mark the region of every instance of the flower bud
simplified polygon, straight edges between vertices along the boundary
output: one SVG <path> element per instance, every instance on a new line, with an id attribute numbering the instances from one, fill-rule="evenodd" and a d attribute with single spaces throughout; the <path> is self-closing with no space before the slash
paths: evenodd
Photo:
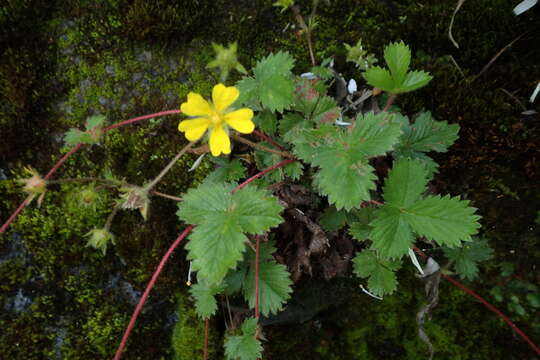
<path id="1" fill-rule="evenodd" d="M 94 228 L 84 236 L 90 237 L 86 245 L 88 247 L 94 247 L 94 248 L 102 251 L 103 255 L 105 255 L 108 243 L 110 242 L 115 245 L 115 236 L 105 228 L 100 229 Z"/>
<path id="2" fill-rule="evenodd" d="M 125 192 L 121 196 L 122 200 L 123 198 L 122 208 L 127 209 L 139 209 L 140 212 L 145 221 L 147 218 L 148 209 L 150 204 L 150 200 L 148 196 L 148 190 L 144 188 L 136 186 L 129 186 L 120 189 L 121 192 Z"/>

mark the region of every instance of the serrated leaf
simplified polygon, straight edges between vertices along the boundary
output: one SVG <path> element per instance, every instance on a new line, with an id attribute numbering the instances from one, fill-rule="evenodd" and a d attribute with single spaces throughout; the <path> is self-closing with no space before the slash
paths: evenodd
<path id="1" fill-rule="evenodd" d="M 190 239 L 186 246 L 188 253 L 188 259 L 192 260 L 192 269 L 197 272 L 198 279 L 206 281 L 211 284 L 220 284 L 229 270 L 235 268 L 237 264 L 242 258 L 248 239 L 242 232 L 234 217 L 230 216 L 224 216 L 221 214 L 213 213 L 206 215 L 207 221 L 194 228 L 190 235 Z"/>
<path id="2" fill-rule="evenodd" d="M 369 113 L 363 116 L 358 116 L 353 131 L 348 131 L 328 125 L 314 130 L 299 130 L 293 142 L 295 144 L 294 153 L 304 160 L 320 168 L 315 176 L 314 181 L 321 194 L 328 196 L 329 203 L 335 205 L 338 210 L 344 208 L 348 211 L 354 207 L 359 207 L 362 201 L 369 200 L 369 191 L 375 189 L 375 179 L 374 170 L 368 163 L 370 157 L 384 154 L 392 149 L 400 134 L 400 127 L 399 123 L 392 121 L 393 116 L 388 114 L 377 114 Z"/>
<path id="3" fill-rule="evenodd" d="M 349 234 L 356 240 L 360 241 L 364 241 L 368 239 L 372 228 L 371 226 L 357 222 L 352 224 L 351 225 L 349 229 Z"/>
<path id="4" fill-rule="evenodd" d="M 459 248 L 453 248 L 443 247 L 444 254 L 451 260 L 455 262 L 455 268 L 461 278 L 472 280 L 477 276 L 478 272 L 477 262 L 485 261 L 491 258 L 493 254 L 493 250 L 489 246 L 488 241 L 484 239 L 476 239 L 471 242 L 466 242 Z"/>
<path id="5" fill-rule="evenodd" d="M 104 123 L 106 119 L 106 117 L 102 115 L 93 115 L 95 116 L 91 116 L 86 119 L 85 127 L 87 131 L 93 129 L 97 127 L 101 127 Z"/>
<path id="6" fill-rule="evenodd" d="M 86 143 L 85 139 L 86 140 L 89 140 L 84 137 L 85 136 L 85 134 L 88 139 L 89 137 L 86 133 L 81 131 L 81 130 L 73 128 L 70 128 L 66 133 L 64 137 L 64 141 L 67 146 L 75 146 L 80 143 Z"/>
<path id="7" fill-rule="evenodd" d="M 474 214 L 476 209 L 468 206 L 469 201 L 467 201 L 447 195 L 443 197 L 437 196 L 429 196 L 424 199 L 420 200 L 413 205 L 404 210 L 404 216 L 415 232 L 422 236 L 435 241 L 441 245 L 447 245 L 451 247 L 458 246 L 461 241 L 471 241 L 471 236 L 477 233 L 480 226 L 478 222 L 480 216 Z"/>
<path id="8" fill-rule="evenodd" d="M 410 92 L 418 89 L 428 84 L 433 78 L 429 73 L 422 71 L 410 71 L 407 75 L 405 80 L 399 88 L 399 93 Z"/>
<path id="9" fill-rule="evenodd" d="M 461 241 L 470 241 L 471 235 L 475 234 L 480 226 L 478 222 L 479 216 L 474 214 L 476 209 L 468 206 L 468 201 L 464 201 L 448 196 L 443 197 L 437 196 L 419 197 L 427 183 L 427 172 L 417 160 L 406 159 L 398 161 L 390 172 L 388 178 L 385 182 L 384 191 L 385 204 L 375 212 L 375 220 L 370 224 L 374 227 L 369 236 L 373 241 L 373 248 L 379 251 L 382 256 L 390 258 L 397 258 L 407 253 L 413 241 L 413 231 L 420 236 L 424 236 L 442 245 L 455 246 L 459 245 Z"/>
<path id="10" fill-rule="evenodd" d="M 258 189 L 253 186 L 246 187 L 231 194 L 233 184 L 211 184 L 203 184 L 196 189 L 192 189 L 184 196 L 177 213 L 180 219 L 190 224 L 197 225 L 190 236 L 190 240 L 186 247 L 189 251 L 188 257 L 193 260 L 193 269 L 198 272 L 198 278 L 207 280 L 211 284 L 220 283 L 230 269 L 234 268 L 241 259 L 245 248 L 247 239 L 244 233 L 262 233 L 279 224 L 283 219 L 278 215 L 282 209 L 277 200 L 269 195 L 267 191 Z"/>
<path id="11" fill-rule="evenodd" d="M 256 66 L 253 70 L 255 76 L 259 81 L 268 79 L 276 75 L 281 76 L 289 76 L 294 65 L 294 59 L 289 53 L 281 51 L 275 54 L 271 54 L 265 58 L 257 62 Z"/>
<path id="12" fill-rule="evenodd" d="M 257 320 L 253 318 L 245 320 L 242 326 L 242 335 L 238 336 L 227 336 L 224 344 L 225 348 L 225 355 L 228 360 L 255 360 L 262 356 L 262 346 L 259 340 L 257 340 L 255 335 L 257 327 Z"/>
<path id="13" fill-rule="evenodd" d="M 283 117 L 279 122 L 279 132 L 282 138 L 287 142 L 292 143 L 297 136 L 298 131 L 304 129 L 308 129 L 312 128 L 313 123 L 298 114 L 290 113 L 286 113 Z"/>
<path id="14" fill-rule="evenodd" d="M 276 75 L 264 79 L 264 81 L 259 80 L 258 86 L 259 96 L 260 100 L 264 107 L 268 108 L 271 111 L 276 111 L 283 112 L 283 110 L 288 109 L 294 100 L 294 86 L 292 81 L 290 78 L 283 76 Z"/>
<path id="15" fill-rule="evenodd" d="M 216 183 L 224 182 L 237 181 L 245 177 L 245 169 L 240 160 L 238 159 L 229 160 L 228 158 L 220 157 L 211 157 L 210 161 L 217 165 L 217 168 L 213 171 L 205 178 L 204 182 L 207 183 L 213 182 Z"/>
<path id="16" fill-rule="evenodd" d="M 385 204 L 375 212 L 375 220 L 370 224 L 372 227 L 369 237 L 373 242 L 373 248 L 376 249 L 381 256 L 392 259 L 399 258 L 407 253 L 414 240 L 412 230 L 409 224 L 405 219 L 402 212 L 398 208 Z"/>
<path id="17" fill-rule="evenodd" d="M 407 155 L 407 152 L 428 152 L 432 151 L 441 152 L 446 152 L 451 145 L 458 139 L 459 125 L 455 124 L 449 124 L 445 121 L 437 121 L 433 119 L 430 112 L 423 112 L 417 116 L 413 124 L 403 123 L 402 128 L 403 133 L 395 150 Z"/>
<path id="18" fill-rule="evenodd" d="M 400 87 L 403 83 L 405 79 L 410 63 L 411 59 L 411 52 L 408 46 L 401 42 L 396 43 L 392 43 L 386 46 L 384 52 L 384 58 L 388 67 L 389 68 L 396 87 Z"/>
<path id="19" fill-rule="evenodd" d="M 334 231 L 338 230 L 346 225 L 347 221 L 347 212 L 342 210 L 338 210 L 333 206 L 325 209 L 324 213 L 319 220 L 319 223 L 324 230 L 329 231 Z"/>
<path id="20" fill-rule="evenodd" d="M 408 207 L 418 201 L 423 193 L 428 182 L 428 175 L 427 171 L 421 162 L 409 159 L 396 161 L 385 183 L 384 190 L 384 198 L 386 203 L 391 204 L 397 207 Z"/>
<path id="21" fill-rule="evenodd" d="M 368 278 L 368 287 L 370 292 L 377 296 L 382 296 L 393 293 L 397 287 L 397 283 L 395 271 L 399 269 L 400 265 L 399 261 L 394 261 L 378 258 L 376 253 L 374 251 L 364 250 L 356 255 L 354 259 L 353 258 L 354 271 L 356 275 L 362 278 Z"/>
<path id="22" fill-rule="evenodd" d="M 217 303 L 215 297 L 217 294 L 224 290 L 224 285 L 210 285 L 203 281 L 201 281 L 191 286 L 190 291 L 195 300 L 195 309 L 198 316 L 203 319 L 207 319 L 214 315 L 217 309 Z"/>
<path id="23" fill-rule="evenodd" d="M 277 120 L 274 114 L 270 111 L 265 109 L 257 114 L 253 120 L 257 127 L 258 127 L 264 132 L 271 137 L 276 132 L 277 124 Z"/>
<path id="24" fill-rule="evenodd" d="M 355 150 L 367 157 L 382 155 L 393 149 L 394 145 L 397 141 L 401 133 L 400 124 L 394 120 L 394 115 L 382 113 L 376 114 L 370 112 L 366 114 L 357 116 L 354 129 L 348 140 Z"/>
<path id="25" fill-rule="evenodd" d="M 259 282 L 259 300 L 260 312 L 265 316 L 276 313 L 281 310 L 284 304 L 290 297 L 292 281 L 284 265 L 276 263 L 271 254 L 276 250 L 268 243 L 262 243 L 260 247 Z M 244 287 L 244 297 L 249 304 L 251 308 L 255 308 L 255 258 L 251 252 L 249 258 L 250 266 Z"/>
<path id="26" fill-rule="evenodd" d="M 391 93 L 395 92 L 396 88 L 394 81 L 389 71 L 378 66 L 374 66 L 365 71 L 362 75 L 368 84 L 372 86 Z"/>
<path id="27" fill-rule="evenodd" d="M 233 194 L 233 202 L 231 211 L 239 215 L 237 220 L 243 231 L 252 234 L 261 234 L 280 224 L 283 220 L 279 215 L 282 209 L 276 198 L 270 195 L 268 191 L 256 188 L 255 186 L 247 186 Z"/>
<path id="28" fill-rule="evenodd" d="M 235 101 L 234 106 L 239 106 L 244 105 L 248 106 L 253 109 L 257 109 L 259 107 L 258 102 L 258 82 L 254 78 L 250 77 L 243 77 L 235 86 L 239 91 L 239 98 Z"/>
<path id="29" fill-rule="evenodd" d="M 226 288 L 224 289 L 224 293 L 229 296 L 239 292 L 242 288 L 247 274 L 247 268 L 242 262 L 236 269 L 229 271 L 224 280 L 225 285 L 226 283 Z"/>

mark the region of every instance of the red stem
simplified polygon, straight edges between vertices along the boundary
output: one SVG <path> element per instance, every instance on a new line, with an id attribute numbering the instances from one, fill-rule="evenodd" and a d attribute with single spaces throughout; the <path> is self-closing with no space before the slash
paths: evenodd
<path id="1" fill-rule="evenodd" d="M 123 337 L 117 350 L 115 355 L 114 360 L 118 360 L 121 356 L 130 334 L 141 311 L 152 289 L 164 266 L 173 252 L 176 248 L 182 241 L 191 231 L 194 227 L 190 225 L 181 233 L 169 248 L 166 253 L 162 258 L 159 264 L 147 286 L 132 315 L 129 323 L 124 333 Z"/>
<path id="2" fill-rule="evenodd" d="M 204 341 L 203 356 L 204 360 L 207 360 L 208 358 L 208 349 L 209 331 L 209 318 L 205 319 L 205 324 Z"/>
<path id="3" fill-rule="evenodd" d="M 384 112 L 388 110 L 393 103 L 396 97 L 396 95 L 395 94 L 391 94 L 388 98 L 386 103 L 385 106 L 382 111 Z"/>
<path id="4" fill-rule="evenodd" d="M 115 355 L 114 360 L 119 360 L 125 347 L 126 343 L 144 304 L 146 301 L 150 293 L 165 264 L 174 250 L 180 243 L 190 232 L 194 227 L 191 225 L 184 230 L 170 247 L 161 260 L 159 264 L 136 307 L 136 308 L 124 333 L 123 337 Z M 248 184 L 252 181 L 270 171 L 297 160 L 286 160 L 264 170 L 240 184 L 233 191 L 237 191 Z"/>
<path id="5" fill-rule="evenodd" d="M 256 248 L 255 269 L 255 317 L 258 319 L 260 315 L 259 312 L 259 275 L 260 263 L 259 265 L 260 257 L 260 236 L 256 234 Z"/>
<path id="6" fill-rule="evenodd" d="M 486 300 L 478 294 L 472 290 L 468 288 L 455 279 L 450 276 L 445 274 L 441 274 L 442 277 L 449 281 L 454 285 L 473 297 L 482 303 L 486 307 L 497 315 L 513 329 L 539 356 L 540 354 L 540 348 L 535 345 L 526 334 L 511 321 L 507 316 Z M 425 260 L 428 256 L 424 252 L 416 247 L 414 247 L 414 251 L 420 255 Z"/>
<path id="7" fill-rule="evenodd" d="M 147 115 L 142 116 L 134 118 L 117 123 L 111 125 L 105 128 L 104 131 L 106 132 L 115 128 L 136 122 L 143 120 L 161 116 L 173 114 L 177 114 L 181 113 L 181 110 L 166 110 L 168 111 L 164 111 Z"/>
<path id="8" fill-rule="evenodd" d="M 274 146 L 282 151 L 286 151 L 286 149 L 270 137 L 263 132 L 258 130 L 254 130 L 253 133 L 257 136 Z"/>
<path id="9" fill-rule="evenodd" d="M 104 133 L 115 128 L 132 123 L 143 120 L 160 116 L 172 114 L 176 114 L 182 112 L 179 110 L 170 110 L 138 117 L 123 121 L 109 126 L 104 129 Z M 43 179 L 48 180 L 68 158 L 80 149 L 85 144 L 78 144 L 73 148 L 60 159 L 51 169 Z M 4 233 L 12 222 L 13 222 L 18 215 L 30 202 L 27 197 L 19 206 L 10 216 L 0 229 L 0 234 Z"/>
<path id="10" fill-rule="evenodd" d="M 232 190 L 233 193 L 241 189 L 258 178 L 275 169 L 286 165 L 293 162 L 298 161 L 299 160 L 293 159 L 287 159 L 268 168 L 264 170 L 249 178 L 242 183 L 240 184 Z"/>

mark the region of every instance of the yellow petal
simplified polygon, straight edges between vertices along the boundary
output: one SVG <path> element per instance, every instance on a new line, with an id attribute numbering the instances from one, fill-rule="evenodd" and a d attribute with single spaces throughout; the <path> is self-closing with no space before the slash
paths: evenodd
<path id="1" fill-rule="evenodd" d="M 189 116 L 199 116 L 208 115 L 211 113 L 211 109 L 210 105 L 201 95 L 196 93 L 190 92 L 188 95 L 187 102 L 181 103 L 181 111 L 185 114 Z"/>
<path id="2" fill-rule="evenodd" d="M 212 94 L 212 98 L 216 111 L 220 112 L 224 110 L 230 106 L 239 96 L 239 92 L 237 88 L 233 87 L 227 87 L 222 84 L 218 84 L 214 86 Z"/>
<path id="3" fill-rule="evenodd" d="M 219 156 L 221 153 L 228 154 L 231 152 L 230 143 L 230 139 L 225 131 L 222 126 L 217 126 L 212 129 L 209 142 L 211 152 L 213 156 Z"/>
<path id="4" fill-rule="evenodd" d="M 195 141 L 201 138 L 204 134 L 208 128 L 210 120 L 206 118 L 198 118 L 194 119 L 186 120 L 180 122 L 178 127 L 179 131 L 184 132 L 186 137 L 189 141 Z"/>
<path id="5" fill-rule="evenodd" d="M 244 108 L 225 114 L 225 122 L 238 132 L 245 134 L 251 133 L 254 130 L 255 126 L 252 121 L 253 115 L 253 111 L 247 108 Z"/>

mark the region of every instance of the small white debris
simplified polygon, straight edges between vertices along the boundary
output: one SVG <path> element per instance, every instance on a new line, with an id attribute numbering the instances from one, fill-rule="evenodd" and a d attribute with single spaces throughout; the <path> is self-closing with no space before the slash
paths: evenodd
<path id="1" fill-rule="evenodd" d="M 429 257 L 426 265 L 423 269 L 424 273 L 424 277 L 426 277 L 435 273 L 440 270 L 440 267 L 438 263 L 430 257 Z"/>
<path id="2" fill-rule="evenodd" d="M 532 103 L 535 101 L 536 97 L 540 91 L 540 83 L 539 81 L 529 100 L 531 104 Z"/>
<path id="3" fill-rule="evenodd" d="M 383 300 L 383 298 L 375 295 L 370 292 L 366 289 L 365 289 L 363 285 L 360 285 L 360 289 L 361 288 L 363 292 L 372 297 L 378 300 Z"/>
<path id="4" fill-rule="evenodd" d="M 300 210 L 301 209 L 295 208 L 296 211 L 300 213 L 300 214 L 305 216 L 305 213 Z"/>
<path id="5" fill-rule="evenodd" d="M 352 124 L 348 122 L 345 122 L 343 121 L 341 115 L 337 120 L 336 118 L 335 124 L 337 125 L 344 126 L 348 126 Z"/>
<path id="6" fill-rule="evenodd" d="M 350 79 L 348 85 L 347 89 L 348 89 L 349 94 L 352 94 L 357 91 L 357 84 L 355 80 L 356 79 Z"/>
<path id="7" fill-rule="evenodd" d="M 408 251 L 409 256 L 413 264 L 418 270 L 422 276 L 424 276 L 424 272 L 421 266 L 420 265 L 415 253 L 412 249 L 409 248 Z"/>
<path id="8" fill-rule="evenodd" d="M 517 16 L 528 10 L 537 4 L 538 0 L 524 0 L 516 6 L 513 10 L 514 14 Z"/>
<path id="9" fill-rule="evenodd" d="M 313 80 L 317 78 L 315 74 L 311 72 L 305 72 L 307 73 L 302 73 L 300 76 L 300 77 L 305 78 L 309 80 Z"/>
<path id="10" fill-rule="evenodd" d="M 191 167 L 188 171 L 189 172 L 190 172 L 196 169 L 201 163 L 205 155 L 204 153 L 197 158 Z"/>
<path id="11" fill-rule="evenodd" d="M 190 261 L 190 263 L 188 273 L 186 284 L 187 286 L 191 286 L 192 284 L 191 280 L 192 270 L 192 261 Z"/>

